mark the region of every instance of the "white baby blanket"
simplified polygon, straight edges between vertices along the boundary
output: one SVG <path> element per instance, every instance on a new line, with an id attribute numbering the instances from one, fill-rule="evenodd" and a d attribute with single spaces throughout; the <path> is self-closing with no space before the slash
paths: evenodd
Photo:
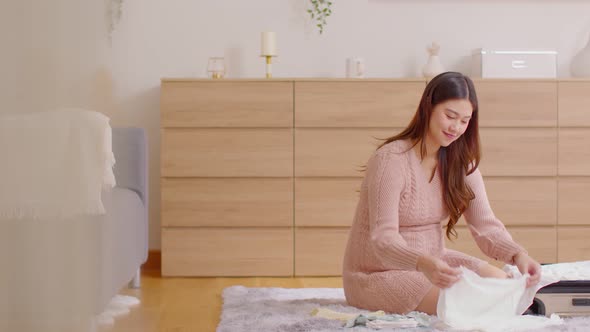
<path id="1" fill-rule="evenodd" d="M 4 116 L 0 119 L 0 218 L 42 218 L 57 217 L 66 218 L 77 215 L 93 215 L 105 213 L 101 198 L 101 191 L 115 186 L 115 178 L 112 169 L 115 161 L 112 149 L 112 135 L 109 118 L 98 112 L 76 109 L 64 109 L 56 111 Z"/>
<path id="2" fill-rule="evenodd" d="M 437 307 L 437 316 L 452 328 L 461 329 L 473 329 L 492 332 L 499 331 L 515 331 L 527 329 L 534 329 L 550 325 L 559 324 L 563 321 L 556 315 L 549 318 L 538 316 L 522 315 L 531 304 L 538 289 L 559 280 L 552 277 L 542 277 L 541 282 L 525 290 L 528 274 L 523 275 L 519 274 L 510 279 L 483 278 L 467 268 L 461 267 L 462 275 L 461 279 L 451 287 L 441 291 Z"/>

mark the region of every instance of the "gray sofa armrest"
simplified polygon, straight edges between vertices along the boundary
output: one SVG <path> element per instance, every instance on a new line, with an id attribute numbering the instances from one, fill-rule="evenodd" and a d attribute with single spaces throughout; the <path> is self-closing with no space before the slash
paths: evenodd
<path id="1" fill-rule="evenodd" d="M 115 164 L 113 170 L 116 180 L 117 186 L 135 191 L 140 197 L 147 210 L 148 204 L 148 161 L 147 138 L 145 129 L 134 127 L 114 127 L 112 130 L 112 147 L 115 158 Z"/>

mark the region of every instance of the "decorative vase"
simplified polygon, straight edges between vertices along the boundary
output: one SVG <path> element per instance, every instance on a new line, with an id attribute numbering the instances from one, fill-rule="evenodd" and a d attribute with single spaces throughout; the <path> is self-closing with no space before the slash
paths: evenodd
<path id="1" fill-rule="evenodd" d="M 427 78 L 432 78 L 437 75 L 445 71 L 445 70 L 440 60 L 438 55 L 440 47 L 437 43 L 433 42 L 431 47 L 427 48 L 428 53 L 430 54 L 428 61 L 422 70 L 423 76 Z"/>
<path id="2" fill-rule="evenodd" d="M 572 76 L 577 77 L 590 77 L 590 37 L 586 46 L 572 59 L 571 68 L 571 72 Z"/>

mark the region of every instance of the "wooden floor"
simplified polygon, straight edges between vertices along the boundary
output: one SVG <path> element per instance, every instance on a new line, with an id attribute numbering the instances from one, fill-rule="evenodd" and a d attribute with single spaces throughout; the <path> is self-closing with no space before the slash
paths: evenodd
<path id="1" fill-rule="evenodd" d="M 98 332 L 214 332 L 219 321 L 222 303 L 221 294 L 224 288 L 235 285 L 242 285 L 248 287 L 278 287 L 293 288 L 316 287 L 342 287 L 342 279 L 338 277 L 323 277 L 311 278 L 307 277 L 277 278 L 264 277 L 248 278 L 161 278 L 159 270 L 144 270 L 142 274 L 142 286 L 139 290 L 125 289 L 122 294 L 138 297 L 142 303 L 138 306 L 133 308 L 129 314 L 115 319 L 115 326 L 108 328 L 101 328 Z"/>

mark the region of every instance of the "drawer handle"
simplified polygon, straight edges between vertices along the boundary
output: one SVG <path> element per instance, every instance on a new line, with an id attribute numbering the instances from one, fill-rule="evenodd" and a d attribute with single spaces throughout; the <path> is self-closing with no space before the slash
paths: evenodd
<path id="1" fill-rule="evenodd" d="M 574 298 L 576 299 L 572 299 L 572 305 L 575 306 L 590 306 L 590 298 Z"/>
<path id="2" fill-rule="evenodd" d="M 513 60 L 512 63 L 512 67 L 516 69 L 528 68 L 527 67 L 526 61 L 522 60 Z"/>

